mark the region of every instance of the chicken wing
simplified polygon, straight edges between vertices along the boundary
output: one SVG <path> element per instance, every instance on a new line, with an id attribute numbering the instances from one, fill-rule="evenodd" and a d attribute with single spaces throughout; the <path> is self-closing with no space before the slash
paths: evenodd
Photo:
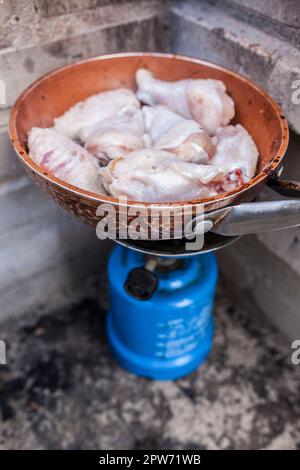
<path id="1" fill-rule="evenodd" d="M 234 116 L 234 104 L 232 99 L 226 92 L 226 87 L 222 81 L 211 79 L 188 79 L 172 82 L 168 82 L 156 79 L 151 72 L 145 69 L 139 69 L 136 74 L 136 81 L 138 86 L 137 97 L 146 104 L 151 105 L 161 104 L 166 106 L 171 110 L 180 115 L 188 119 L 193 119 L 199 123 L 209 134 L 213 135 L 217 129 L 221 126 L 227 125 Z"/>
<path id="2" fill-rule="evenodd" d="M 85 148 L 92 154 L 99 158 L 102 165 L 106 164 L 112 159 L 123 156 L 132 151 L 140 149 L 144 147 L 144 119 L 141 109 L 131 106 L 126 106 L 117 112 L 113 117 L 83 129 L 79 133 L 79 138 L 85 144 Z"/>
<path id="3" fill-rule="evenodd" d="M 169 110 L 166 106 L 158 105 L 153 107 L 145 106 L 142 108 L 145 118 L 145 127 L 151 138 L 152 144 L 155 149 L 170 151 L 176 155 L 181 159 L 189 162 L 198 163 L 208 163 L 209 155 L 211 148 L 211 139 L 205 130 L 195 121 L 186 119 Z"/>
<path id="4" fill-rule="evenodd" d="M 144 202 L 172 202 L 182 200 L 200 199 L 213 196 L 234 186 L 239 184 L 239 180 L 235 174 L 235 170 L 239 170 L 239 166 L 234 164 L 217 167 L 212 165 L 204 165 L 186 162 L 169 152 L 151 149 L 145 149 L 130 153 L 124 158 L 118 158 L 110 162 L 107 166 L 100 169 L 104 185 L 107 191 L 115 197 L 127 196 L 130 200 Z"/>
<path id="5" fill-rule="evenodd" d="M 212 139 L 212 143 L 215 148 L 214 154 L 209 163 L 216 166 L 221 166 L 225 164 L 239 164 L 243 175 L 243 182 L 249 181 L 255 174 L 258 158 L 258 150 L 252 138 L 243 126 L 238 124 L 235 126 L 231 125 L 218 129 L 215 136 Z"/>
<path id="6" fill-rule="evenodd" d="M 88 151 L 65 136 L 52 129 L 36 128 L 32 128 L 28 135 L 28 139 L 29 157 L 44 169 L 48 171 L 58 178 L 80 188 L 93 192 L 101 194 L 106 194 L 101 178 L 97 159 L 91 155 Z"/>
<path id="7" fill-rule="evenodd" d="M 132 106 L 136 108 L 140 108 L 140 104 L 135 95 L 131 90 L 123 88 L 113 90 L 100 93 L 89 97 L 73 106 L 61 116 L 53 120 L 55 130 L 73 139 L 77 139 L 81 130 L 85 127 L 92 126 L 115 115 L 119 110 L 125 106 Z"/>

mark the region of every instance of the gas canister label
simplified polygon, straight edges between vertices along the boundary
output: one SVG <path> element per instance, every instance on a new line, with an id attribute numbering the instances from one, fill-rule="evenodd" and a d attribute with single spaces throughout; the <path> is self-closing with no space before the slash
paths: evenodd
<path id="1" fill-rule="evenodd" d="M 156 346 L 156 357 L 168 359 L 179 356 L 195 349 L 203 340 L 208 333 L 208 329 L 211 321 L 211 305 L 207 305 L 202 309 L 200 313 L 194 315 L 188 318 L 180 318 L 158 323 L 158 330 Z"/>

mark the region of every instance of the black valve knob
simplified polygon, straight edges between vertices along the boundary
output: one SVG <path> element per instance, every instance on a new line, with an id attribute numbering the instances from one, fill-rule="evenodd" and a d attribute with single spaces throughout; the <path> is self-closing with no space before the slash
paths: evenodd
<path id="1" fill-rule="evenodd" d="M 132 296 L 140 300 L 149 300 L 152 296 L 156 289 L 158 285 L 158 279 L 156 275 L 152 272 L 142 267 L 138 267 L 140 268 L 135 268 L 130 271 L 124 285 L 126 292 Z"/>

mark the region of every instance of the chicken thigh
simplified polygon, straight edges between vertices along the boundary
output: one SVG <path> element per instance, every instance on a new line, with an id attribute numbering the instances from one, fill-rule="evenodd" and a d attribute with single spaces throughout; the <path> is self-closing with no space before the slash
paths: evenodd
<path id="1" fill-rule="evenodd" d="M 80 131 L 85 127 L 92 126 L 115 115 L 120 109 L 126 106 L 132 106 L 136 108 L 140 108 L 140 104 L 135 95 L 131 90 L 123 88 L 113 90 L 100 93 L 91 96 L 73 106 L 61 116 L 53 120 L 55 130 L 73 139 L 78 139 Z"/>
<path id="2" fill-rule="evenodd" d="M 141 109 L 131 106 L 126 106 L 120 110 L 112 117 L 96 124 L 85 128 L 80 131 L 79 136 L 80 140 L 85 144 L 85 148 L 99 159 L 102 165 L 107 164 L 112 159 L 123 156 L 132 151 L 140 149 L 144 147 L 144 119 Z"/>
<path id="3" fill-rule="evenodd" d="M 182 200 L 200 199 L 216 195 L 218 192 L 225 191 L 240 183 L 235 174 L 235 170 L 239 170 L 239 164 L 217 166 L 196 164 L 182 161 L 175 155 L 169 152 L 151 149 L 145 149 L 130 153 L 124 158 L 119 158 L 112 161 L 105 167 L 100 169 L 104 185 L 107 191 L 115 197 L 127 196 L 130 200 L 144 202 L 172 202 Z"/>
<path id="4" fill-rule="evenodd" d="M 151 72 L 145 69 L 139 69 L 136 74 L 136 80 L 138 87 L 137 95 L 138 99 L 147 104 L 152 106 L 158 104 L 164 105 L 174 112 L 188 119 L 193 119 L 199 123 L 209 134 L 213 135 L 217 129 L 221 126 L 227 125 L 234 116 L 234 103 L 230 96 L 226 93 L 226 87 L 222 81 L 211 79 L 186 79 L 173 82 L 168 82 L 156 79 Z"/>
<path id="5" fill-rule="evenodd" d="M 219 128 L 212 140 L 213 145 L 215 148 L 214 154 L 209 163 L 216 166 L 221 166 L 225 164 L 239 164 L 244 176 L 244 182 L 248 181 L 255 175 L 258 158 L 258 150 L 252 138 L 245 128 L 238 124 L 236 126 L 230 125 L 223 128 Z"/>
<path id="6" fill-rule="evenodd" d="M 80 188 L 93 192 L 101 194 L 106 194 L 105 190 L 103 186 L 99 170 L 98 160 L 94 157 L 85 149 L 68 138 L 52 129 L 36 128 L 32 128 L 28 135 L 28 139 L 29 157 L 44 169 L 48 171 L 58 178 Z"/>
<path id="7" fill-rule="evenodd" d="M 142 108 L 145 118 L 145 127 L 150 136 L 152 142 L 152 146 L 156 149 L 169 151 L 173 153 L 183 160 L 196 163 L 207 163 L 211 147 L 211 141 L 209 136 L 196 121 L 186 119 L 169 110 L 166 106 L 159 105 L 154 107 L 146 106 Z"/>

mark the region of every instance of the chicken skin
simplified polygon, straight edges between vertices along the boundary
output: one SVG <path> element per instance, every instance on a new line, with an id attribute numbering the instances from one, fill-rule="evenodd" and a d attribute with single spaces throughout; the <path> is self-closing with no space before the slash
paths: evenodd
<path id="1" fill-rule="evenodd" d="M 44 169 L 58 178 L 79 188 L 101 194 L 106 194 L 102 182 L 97 159 L 91 155 L 88 151 L 67 137 L 58 133 L 54 129 L 32 128 L 28 135 L 28 139 L 29 157 Z"/>
<path id="2" fill-rule="evenodd" d="M 211 79 L 188 79 L 171 82 L 164 81 L 156 79 L 151 72 L 145 69 L 139 69 L 136 74 L 136 81 L 138 86 L 137 95 L 138 99 L 144 103 L 153 106 L 159 104 L 167 106 L 172 111 L 188 119 L 192 119 L 196 121 L 212 136 L 219 127 L 227 125 L 234 116 L 234 104 L 232 99 L 226 92 L 226 88 L 222 81 Z"/>
<path id="3" fill-rule="evenodd" d="M 140 108 L 140 104 L 135 95 L 131 90 L 123 88 L 104 92 L 93 95 L 73 106 L 61 116 L 53 120 L 55 130 L 73 139 L 78 139 L 80 132 L 84 128 L 89 127 L 112 117 L 121 109 L 126 106 L 132 106 L 136 108 Z"/>
<path id="4" fill-rule="evenodd" d="M 199 199 L 209 197 L 232 188 L 240 183 L 239 176 L 240 169 L 238 164 L 234 164 L 218 166 L 190 163 L 182 160 L 170 152 L 152 149 L 144 149 L 130 153 L 124 158 L 119 158 L 112 161 L 100 170 L 105 188 L 114 197 L 126 196 L 130 200 L 144 202 L 172 202 L 182 200 Z M 237 169 L 238 175 L 234 175 Z"/>
<path id="5" fill-rule="evenodd" d="M 244 176 L 244 182 L 248 181 L 255 175 L 258 158 L 258 150 L 252 138 L 243 126 L 238 124 L 234 126 L 231 125 L 218 129 L 215 136 L 212 139 L 212 143 L 215 149 L 212 157 L 209 163 L 216 166 L 221 166 L 224 164 L 239 164 Z"/>
<path id="6" fill-rule="evenodd" d="M 106 164 L 111 160 L 118 157 L 123 156 L 132 151 L 144 148 L 144 118 L 141 109 L 131 106 L 127 106 L 120 109 L 115 115 L 108 119 L 100 122 L 92 126 L 84 128 L 79 134 L 80 141 L 84 143 L 87 150 L 99 159 L 102 165 Z"/>
<path id="7" fill-rule="evenodd" d="M 222 81 L 211 79 L 187 79 L 171 82 L 156 79 L 152 73 L 145 69 L 139 69 L 136 73 L 137 91 L 136 95 L 129 89 L 121 88 L 96 94 L 76 104 L 54 121 L 54 127 L 48 129 L 32 128 L 28 135 L 29 156 L 40 166 L 57 177 L 79 188 L 101 194 L 109 194 L 115 197 L 125 196 L 132 201 L 163 203 L 209 198 L 236 189 L 250 180 L 255 175 L 258 158 L 258 150 L 252 138 L 243 126 L 229 124 L 235 113 L 234 104 Z"/>
<path id="8" fill-rule="evenodd" d="M 160 150 L 165 150 L 173 153 L 182 160 L 195 163 L 207 163 L 209 158 L 209 154 L 211 150 L 211 140 L 208 134 L 201 127 L 198 123 L 192 120 L 188 120 L 171 111 L 167 107 L 160 105 L 151 107 L 145 105 L 142 109 L 145 117 L 145 128 L 150 137 L 153 148 Z"/>

